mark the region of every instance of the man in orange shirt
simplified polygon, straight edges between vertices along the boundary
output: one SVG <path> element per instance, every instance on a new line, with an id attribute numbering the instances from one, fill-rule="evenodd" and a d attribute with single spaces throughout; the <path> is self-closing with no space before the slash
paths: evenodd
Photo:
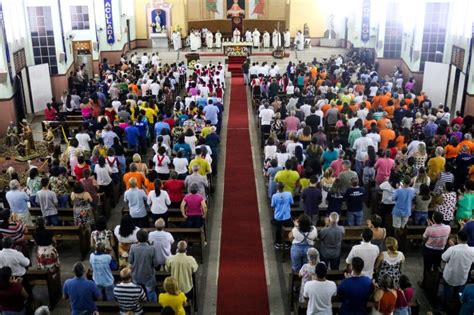
<path id="1" fill-rule="evenodd" d="M 383 93 L 382 91 L 382 95 L 380 95 L 379 99 L 380 105 L 383 109 L 384 111 L 387 106 L 388 102 L 390 99 L 390 97 L 388 93 L 384 91 Z"/>
<path id="2" fill-rule="evenodd" d="M 389 121 L 391 120 L 386 117 L 388 116 L 387 112 L 384 112 L 382 118 L 378 120 L 377 125 L 377 126 L 380 131 L 387 128 L 387 123 L 391 122 Z"/>
<path id="3" fill-rule="evenodd" d="M 381 139 L 379 149 L 385 150 L 388 146 L 388 142 L 391 140 L 395 140 L 396 136 L 395 132 L 392 129 L 392 124 L 388 119 L 388 121 L 386 124 L 384 129 L 379 132 Z"/>
<path id="4" fill-rule="evenodd" d="M 137 167 L 135 163 L 130 164 L 130 170 L 129 172 L 124 174 L 123 179 L 124 185 L 126 186 L 126 190 L 130 188 L 129 180 L 132 178 L 135 178 L 137 183 L 136 189 L 137 188 L 141 190 L 143 186 L 145 181 L 145 177 L 142 173 L 137 171 Z"/>
<path id="5" fill-rule="evenodd" d="M 464 136 L 464 140 L 460 142 L 460 146 L 466 145 L 468 148 L 469 149 L 469 153 L 472 154 L 474 153 L 474 142 L 472 140 L 472 135 L 470 133 L 466 133 Z"/>

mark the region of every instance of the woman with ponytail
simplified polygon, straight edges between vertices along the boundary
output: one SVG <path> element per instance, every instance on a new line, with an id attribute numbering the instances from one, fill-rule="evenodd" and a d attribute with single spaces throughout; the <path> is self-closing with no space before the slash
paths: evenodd
<path id="1" fill-rule="evenodd" d="M 154 185 L 155 189 L 150 191 L 148 195 L 147 202 L 151 209 L 153 222 L 154 222 L 160 218 L 164 218 L 163 219 L 167 225 L 168 217 L 168 207 L 171 203 L 168 193 L 164 190 L 161 189 L 161 180 L 157 179 Z"/>

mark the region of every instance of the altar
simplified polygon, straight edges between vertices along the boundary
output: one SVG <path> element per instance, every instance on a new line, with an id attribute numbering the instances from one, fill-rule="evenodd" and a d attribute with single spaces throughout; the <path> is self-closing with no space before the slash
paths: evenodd
<path id="1" fill-rule="evenodd" d="M 152 41 L 152 47 L 155 48 L 169 48 L 168 41 L 168 37 L 166 33 L 152 33 L 151 32 L 150 37 Z"/>
<path id="2" fill-rule="evenodd" d="M 225 55 L 229 57 L 237 57 L 235 56 L 243 57 L 243 56 L 247 57 L 251 55 L 253 44 L 252 42 L 247 42 L 244 41 L 240 42 L 223 42 L 222 44 L 224 56 Z"/>

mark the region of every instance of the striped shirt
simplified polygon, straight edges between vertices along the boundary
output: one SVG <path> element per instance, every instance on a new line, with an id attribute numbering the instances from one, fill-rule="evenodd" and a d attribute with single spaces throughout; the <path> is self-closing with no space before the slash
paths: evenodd
<path id="1" fill-rule="evenodd" d="M 444 191 L 445 187 L 445 185 L 447 182 L 454 183 L 454 176 L 452 173 L 448 172 L 441 172 L 438 180 L 436 183 L 434 190 L 435 193 L 441 193 Z"/>
<path id="2" fill-rule="evenodd" d="M 145 292 L 142 287 L 132 282 L 128 283 L 121 282 L 115 286 L 113 291 L 116 299 L 118 301 L 121 312 L 135 312 L 135 314 L 142 314 L 142 303 L 146 301 L 146 297 Z"/>
<path id="3" fill-rule="evenodd" d="M 423 238 L 426 239 L 425 246 L 430 249 L 437 250 L 444 250 L 452 228 L 448 225 L 442 224 L 433 224 L 435 225 L 428 226 L 425 230 L 424 235 L 423 233 Z"/>
<path id="4" fill-rule="evenodd" d="M 0 227 L 0 234 L 1 234 L 3 238 L 9 237 L 10 238 L 15 242 L 19 241 L 19 240 L 23 239 L 24 234 L 25 230 L 25 226 L 22 224 L 16 222 L 13 222 L 9 223 L 8 227 Z"/>

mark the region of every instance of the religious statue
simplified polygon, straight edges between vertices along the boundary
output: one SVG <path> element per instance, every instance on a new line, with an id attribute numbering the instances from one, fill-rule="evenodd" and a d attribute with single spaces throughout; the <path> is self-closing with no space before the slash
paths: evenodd
<path id="1" fill-rule="evenodd" d="M 227 12 L 227 16 L 230 17 L 238 17 L 244 15 L 245 15 L 245 11 L 239 6 L 238 1 L 239 0 L 233 0 L 233 4 L 229 10 Z"/>
<path id="2" fill-rule="evenodd" d="M 52 127 L 47 123 L 45 126 L 47 129 L 47 130 L 44 134 L 44 141 L 46 142 L 48 151 L 51 155 L 53 153 L 54 149 L 54 135 Z"/>
<path id="3" fill-rule="evenodd" d="M 20 157 L 26 157 L 30 155 L 32 154 L 29 143 L 29 140 L 27 139 L 22 135 L 19 142 L 16 146 L 16 148 Z"/>
<path id="4" fill-rule="evenodd" d="M 29 151 L 34 151 L 36 150 L 33 138 L 33 131 L 26 119 L 23 119 L 21 125 L 23 129 L 23 133 L 20 135 L 22 135 L 24 140 L 28 140 L 28 147 Z"/>
<path id="5" fill-rule="evenodd" d="M 18 142 L 18 129 L 16 125 L 12 120 L 7 128 L 6 135 L 6 145 L 9 146 L 13 146 L 17 144 Z"/>
<path id="6" fill-rule="evenodd" d="M 304 23 L 303 34 L 304 36 L 309 37 L 310 37 L 310 31 L 309 27 L 307 23 Z"/>

